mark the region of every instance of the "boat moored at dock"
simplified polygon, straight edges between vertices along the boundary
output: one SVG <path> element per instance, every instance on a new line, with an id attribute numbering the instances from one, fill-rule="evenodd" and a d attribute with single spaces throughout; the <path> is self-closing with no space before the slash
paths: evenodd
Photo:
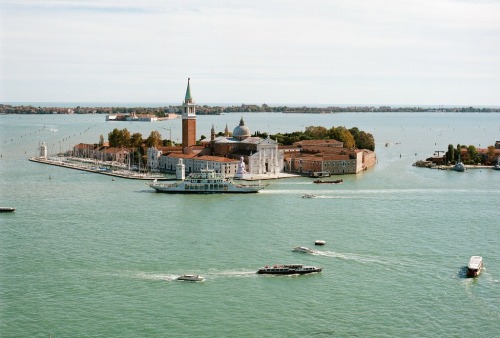
<path id="1" fill-rule="evenodd" d="M 261 268 L 256 272 L 259 274 L 274 274 L 278 275 L 305 274 L 320 272 L 324 269 L 313 266 L 305 266 L 301 264 L 282 264 L 284 265 L 279 265 L 265 266 Z"/>
<path id="2" fill-rule="evenodd" d="M 467 270 L 467 277 L 474 277 L 479 276 L 483 268 L 483 261 L 481 256 L 471 256 L 468 263 Z"/>

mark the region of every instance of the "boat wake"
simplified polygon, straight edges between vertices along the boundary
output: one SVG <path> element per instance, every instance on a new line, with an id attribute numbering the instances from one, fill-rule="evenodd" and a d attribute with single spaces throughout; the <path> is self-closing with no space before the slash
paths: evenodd
<path id="1" fill-rule="evenodd" d="M 404 262 L 399 259 L 397 260 L 393 258 L 383 257 L 384 256 L 365 255 L 349 253 L 342 253 L 331 251 L 316 251 L 313 254 L 318 256 L 322 256 L 341 259 L 346 260 L 355 261 L 362 264 L 371 264 L 373 263 L 388 266 L 394 267 L 396 265 L 410 265 Z"/>
<path id="2" fill-rule="evenodd" d="M 148 280 L 155 281 L 161 280 L 162 281 L 173 281 L 178 279 L 176 278 L 180 276 L 179 275 L 171 274 L 164 274 L 144 273 L 139 273 L 134 276 L 134 277 L 138 279 Z"/>

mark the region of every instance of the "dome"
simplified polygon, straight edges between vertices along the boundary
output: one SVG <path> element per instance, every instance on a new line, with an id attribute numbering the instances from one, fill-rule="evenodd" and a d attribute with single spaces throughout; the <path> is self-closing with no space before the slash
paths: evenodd
<path id="1" fill-rule="evenodd" d="M 236 127 L 233 131 L 233 137 L 238 139 L 241 140 L 251 136 L 250 129 L 244 125 L 244 121 L 243 118 L 241 118 L 239 126 Z"/>

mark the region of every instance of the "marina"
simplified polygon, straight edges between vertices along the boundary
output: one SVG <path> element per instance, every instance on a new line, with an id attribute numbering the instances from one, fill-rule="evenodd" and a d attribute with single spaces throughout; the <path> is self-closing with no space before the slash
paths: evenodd
<path id="1" fill-rule="evenodd" d="M 157 180 L 155 181 L 170 180 L 163 175 L 158 174 L 134 172 L 122 167 L 122 168 L 113 170 L 108 166 L 99 166 L 99 164 L 94 165 L 84 164 L 81 162 L 74 161 L 70 161 L 64 158 L 58 158 L 54 159 L 39 157 L 30 157 L 29 161 L 61 167 L 94 173 L 120 178 L 142 180 Z"/>

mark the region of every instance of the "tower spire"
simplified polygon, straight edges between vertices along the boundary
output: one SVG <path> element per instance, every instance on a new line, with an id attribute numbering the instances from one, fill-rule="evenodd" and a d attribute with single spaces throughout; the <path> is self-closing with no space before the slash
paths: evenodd
<path id="1" fill-rule="evenodd" d="M 188 82 L 185 96 L 185 101 L 186 103 L 191 102 L 192 102 L 192 99 L 190 87 L 190 78 L 188 78 Z"/>

